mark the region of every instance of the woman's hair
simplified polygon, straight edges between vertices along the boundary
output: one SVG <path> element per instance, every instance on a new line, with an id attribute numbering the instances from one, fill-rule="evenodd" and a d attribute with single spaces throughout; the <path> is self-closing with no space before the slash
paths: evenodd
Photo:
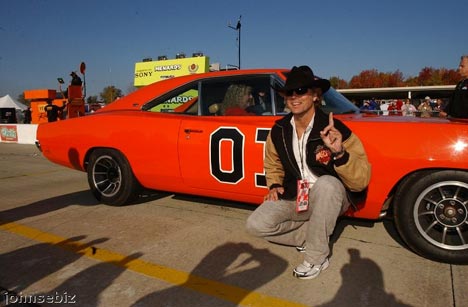
<path id="1" fill-rule="evenodd" d="M 242 84 L 233 84 L 228 87 L 221 105 L 221 114 L 223 114 L 226 109 L 239 106 L 239 102 L 241 98 L 245 95 L 251 94 L 252 90 L 252 87 Z"/>

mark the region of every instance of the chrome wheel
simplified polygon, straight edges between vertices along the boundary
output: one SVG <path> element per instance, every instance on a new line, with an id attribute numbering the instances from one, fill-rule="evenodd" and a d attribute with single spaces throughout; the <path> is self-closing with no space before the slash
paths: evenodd
<path id="1" fill-rule="evenodd" d="M 457 181 L 444 181 L 430 186 L 421 192 L 416 201 L 413 212 L 414 220 L 418 231 L 428 242 L 442 249 L 455 251 L 468 249 L 468 183 Z"/>
<path id="2" fill-rule="evenodd" d="M 104 155 L 99 157 L 98 157 L 92 167 L 92 174 L 93 184 L 96 190 L 103 196 L 108 197 L 112 197 L 118 193 L 121 187 L 122 181 L 122 173 L 118 162 L 108 155 Z"/>
<path id="3" fill-rule="evenodd" d="M 120 151 L 109 148 L 99 148 L 92 151 L 89 155 L 87 173 L 88 183 L 95 198 L 105 204 L 116 206 L 120 206 L 132 203 L 138 197 L 141 186 L 135 177 L 127 159 Z"/>
<path id="4" fill-rule="evenodd" d="M 425 170 L 409 175 L 403 180 L 395 194 L 393 202 L 395 224 L 400 235 L 410 249 L 427 258 L 437 261 L 454 264 L 468 264 L 468 172 L 463 170 Z"/>

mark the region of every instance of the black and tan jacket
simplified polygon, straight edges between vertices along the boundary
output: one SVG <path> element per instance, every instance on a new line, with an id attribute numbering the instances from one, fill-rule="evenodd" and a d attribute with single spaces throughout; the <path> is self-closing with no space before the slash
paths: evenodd
<path id="1" fill-rule="evenodd" d="M 319 134 L 329 123 L 328 115 L 319 109 L 315 109 L 314 123 L 306 144 L 306 157 L 307 165 L 313 174 L 319 177 L 323 175 L 331 175 L 341 180 L 347 191 L 352 204 L 356 205 L 364 200 L 371 173 L 371 167 L 363 146 L 358 137 L 346 126 L 341 121 L 334 119 L 335 128 L 339 130 L 343 137 L 343 145 L 346 151 L 343 156 L 335 160 L 330 150 L 325 146 Z M 301 178 L 301 172 L 295 159 L 292 144 L 293 128 L 291 124 L 292 113 L 277 121 L 271 130 L 266 143 L 266 151 L 264 163 L 266 174 L 267 186 L 271 189 L 280 186 L 284 188 L 284 194 L 279 196 L 284 199 L 295 199 L 297 195 L 297 180 Z"/>

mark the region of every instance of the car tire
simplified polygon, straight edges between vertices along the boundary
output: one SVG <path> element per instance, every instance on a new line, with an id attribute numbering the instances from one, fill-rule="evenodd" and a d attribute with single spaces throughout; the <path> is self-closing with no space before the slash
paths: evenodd
<path id="1" fill-rule="evenodd" d="M 87 170 L 88 183 L 93 194 L 97 200 L 105 204 L 116 206 L 120 206 L 128 204 L 137 198 L 140 186 L 133 173 L 127 160 L 119 151 L 112 149 L 97 149 L 91 153 Z"/>
<path id="2" fill-rule="evenodd" d="M 468 172 L 452 170 L 443 170 L 441 171 L 427 171 L 413 174 L 404 181 L 395 195 L 394 208 L 395 223 L 399 233 L 410 249 L 426 258 L 442 262 L 456 264 L 468 264 Z"/>

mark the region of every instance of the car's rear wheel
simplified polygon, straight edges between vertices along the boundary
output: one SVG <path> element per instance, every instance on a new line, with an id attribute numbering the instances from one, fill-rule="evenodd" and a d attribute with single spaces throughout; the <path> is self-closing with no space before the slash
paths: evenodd
<path id="1" fill-rule="evenodd" d="M 461 264 L 468 264 L 468 172 L 451 170 L 443 171 L 428 171 L 411 175 L 400 187 L 396 195 L 394 204 L 395 222 L 399 233 L 410 248 L 417 253 L 430 259 L 448 263 Z"/>
<path id="2" fill-rule="evenodd" d="M 131 202 L 138 196 L 139 184 L 135 177 L 127 160 L 119 151 L 112 149 L 97 149 L 90 154 L 90 157 L 87 172 L 88 182 L 91 190 L 96 199 L 106 204 L 117 206 L 125 205 Z"/>

